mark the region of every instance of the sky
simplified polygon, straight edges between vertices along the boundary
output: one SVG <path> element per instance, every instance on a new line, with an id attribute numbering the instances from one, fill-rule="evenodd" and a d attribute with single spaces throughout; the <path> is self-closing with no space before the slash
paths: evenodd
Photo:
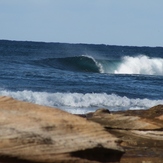
<path id="1" fill-rule="evenodd" d="M 0 39 L 27 41 L 59 42 L 70 43 L 82 43 L 97 44 L 118 45 L 141 46 L 159 46 L 163 47 L 163 0 L 0 0 Z"/>

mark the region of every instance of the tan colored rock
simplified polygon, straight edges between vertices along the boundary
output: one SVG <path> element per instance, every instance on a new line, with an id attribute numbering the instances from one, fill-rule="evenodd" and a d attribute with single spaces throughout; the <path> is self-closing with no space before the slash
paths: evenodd
<path id="1" fill-rule="evenodd" d="M 97 109 L 93 114 L 93 116 L 104 114 L 110 114 L 110 111 L 109 110 L 104 108 L 99 108 L 101 109 Z"/>
<path id="2" fill-rule="evenodd" d="M 33 162 L 45 162 L 47 163 L 58 162 L 114 162 L 119 161 L 123 153 L 123 149 L 118 145 L 119 141 L 116 137 L 109 133 L 105 131 L 103 127 L 96 123 L 88 121 L 85 119 L 71 114 L 55 108 L 46 107 L 38 105 L 25 102 L 21 102 L 8 97 L 0 97 L 0 162 L 15 162 L 19 161 L 17 159 L 21 160 L 20 162 L 27 160 Z"/>
<path id="3" fill-rule="evenodd" d="M 98 114 L 98 112 L 95 112 L 92 116 L 88 118 L 88 119 L 101 124 L 105 127 L 107 128 L 118 129 L 123 129 L 128 130 L 126 129 L 139 130 L 156 130 L 163 129 L 163 124 L 161 123 L 157 123 L 153 120 L 151 118 L 151 120 L 146 118 L 142 118 L 137 116 L 130 116 L 123 114 L 104 114 Z"/>
<path id="4" fill-rule="evenodd" d="M 162 121 L 163 121 L 163 115 L 159 116 L 155 118 L 158 119 Z"/>
<path id="5" fill-rule="evenodd" d="M 130 116 L 136 116 L 144 118 L 154 119 L 156 117 L 163 115 L 163 105 L 159 105 L 152 107 L 146 110 L 131 110 L 123 111 L 115 112 L 116 114 L 118 113 L 123 114 L 127 116 L 127 115 Z"/>
<path id="6" fill-rule="evenodd" d="M 123 156 L 120 162 L 121 163 L 130 163 L 128 162 L 137 163 L 149 162 L 152 163 L 162 163 L 163 159 L 163 125 L 162 121 L 163 111 L 163 105 L 159 105 L 146 110 L 133 110 L 123 111 L 113 112 L 109 114 L 104 112 L 102 113 L 98 111 L 87 116 L 86 117 L 90 120 L 98 123 L 105 127 L 108 131 L 114 135 L 122 140 L 121 146 L 122 146 L 126 149 L 126 153 Z"/>

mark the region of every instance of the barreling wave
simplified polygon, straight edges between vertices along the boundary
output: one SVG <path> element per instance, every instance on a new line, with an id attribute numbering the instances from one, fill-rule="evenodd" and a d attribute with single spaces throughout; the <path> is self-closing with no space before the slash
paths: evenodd
<path id="1" fill-rule="evenodd" d="M 135 57 L 129 56 L 125 56 L 118 60 L 96 60 L 96 61 L 100 67 L 100 72 L 103 73 L 120 74 L 137 74 L 154 75 L 158 75 L 162 76 L 163 74 L 163 59 L 161 58 L 149 58 L 148 56 L 142 55 L 138 55 L 140 56 L 133 56 Z"/>
<path id="2" fill-rule="evenodd" d="M 116 59 L 97 59 L 91 56 L 85 55 L 81 55 L 83 56 L 79 56 L 60 58 L 52 58 L 39 61 L 40 62 L 45 65 L 54 67 L 60 69 L 68 70 L 70 71 L 89 72 L 101 73 L 120 74 L 137 74 L 154 75 L 158 75 L 162 76 L 163 74 L 163 59 L 161 58 L 148 58 L 150 57 L 144 55 L 134 56 L 125 56 L 121 58 Z"/>
<path id="3" fill-rule="evenodd" d="M 0 90 L 0 95 L 13 97 L 14 98 L 19 100 L 26 101 L 46 106 L 57 107 L 67 111 L 73 113 L 83 114 L 90 111 L 94 111 L 98 108 L 103 107 L 107 108 L 111 111 L 124 110 L 147 109 L 151 107 L 159 104 L 163 104 L 163 100 L 159 100 L 141 99 L 137 98 L 135 99 L 131 99 L 125 96 L 119 96 L 114 94 L 98 93 L 85 93 L 87 94 L 79 93 L 54 93 L 40 92 L 26 91 L 28 90 L 20 91 L 15 91 Z"/>
<path id="4" fill-rule="evenodd" d="M 39 65 L 44 66 L 48 66 L 56 68 L 61 69 L 72 71 L 86 72 L 90 72 L 103 73 L 102 65 L 96 61 L 93 57 L 89 56 L 82 55 L 82 56 L 67 57 L 61 58 L 53 58 L 45 59 L 37 61 Z"/>
<path id="5" fill-rule="evenodd" d="M 98 64 L 98 61 L 93 58 L 94 57 L 88 56 L 83 55 L 81 56 L 70 57 L 64 58 L 58 58 L 57 61 L 61 64 L 65 66 L 66 66 L 66 68 L 76 71 L 92 72 L 96 72 L 101 73 L 103 72 L 102 66 L 99 62 Z"/>

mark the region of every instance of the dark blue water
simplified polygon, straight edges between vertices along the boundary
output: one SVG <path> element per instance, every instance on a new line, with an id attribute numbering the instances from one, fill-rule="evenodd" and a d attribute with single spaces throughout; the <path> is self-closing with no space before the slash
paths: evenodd
<path id="1" fill-rule="evenodd" d="M 83 113 L 95 110 L 100 107 L 104 107 L 113 110 L 142 109 L 146 109 L 158 104 L 163 104 L 163 47 L 139 47 L 119 46 L 84 44 L 47 43 L 41 42 L 24 42 L 0 40 L 0 95 L 4 95 L 11 96 L 17 99 L 21 100 L 49 106 L 58 107 L 73 113 Z"/>

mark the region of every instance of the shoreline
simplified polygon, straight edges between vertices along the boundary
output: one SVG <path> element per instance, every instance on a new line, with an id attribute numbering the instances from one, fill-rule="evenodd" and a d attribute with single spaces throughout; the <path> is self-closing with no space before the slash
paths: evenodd
<path id="1" fill-rule="evenodd" d="M 14 99 L 9 97 L 0 96 L 0 163 L 24 162 L 58 162 L 115 162 L 126 163 L 130 162 L 135 163 L 141 162 L 146 163 L 161 163 L 163 159 L 163 105 L 159 105 L 145 110 L 137 110 L 119 111 L 111 112 L 106 109 L 98 109 L 97 111 L 82 115 L 75 115 L 56 108 L 48 107 L 20 101 Z"/>

